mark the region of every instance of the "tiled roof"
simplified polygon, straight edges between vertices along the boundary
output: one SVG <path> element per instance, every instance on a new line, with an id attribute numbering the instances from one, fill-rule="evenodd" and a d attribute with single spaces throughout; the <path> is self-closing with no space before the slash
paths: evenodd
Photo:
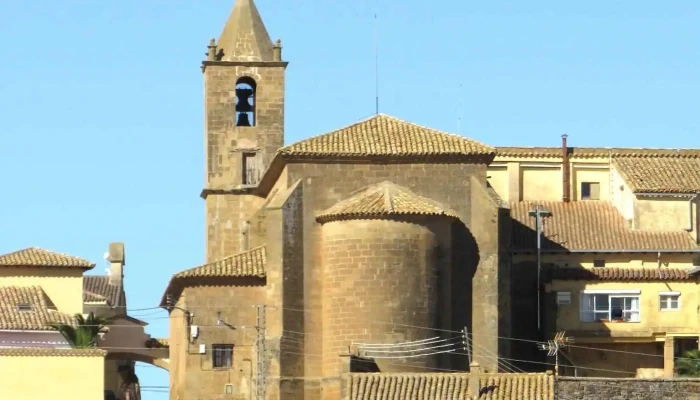
<path id="1" fill-rule="evenodd" d="M 407 189 L 390 182 L 386 181 L 381 183 L 363 188 L 347 199 L 343 200 L 317 215 L 317 220 L 324 221 L 340 218 L 364 217 L 398 215 L 420 215 L 447 216 L 456 217 L 456 213 L 448 210 L 433 200 L 417 195 Z"/>
<path id="2" fill-rule="evenodd" d="M 243 278 L 245 277 L 262 278 L 266 276 L 266 246 L 260 246 L 250 250 L 233 255 L 214 262 L 179 272 L 173 275 L 161 299 L 160 307 L 167 307 L 167 296 L 176 290 L 181 290 L 182 286 L 176 283 L 191 278 Z"/>
<path id="3" fill-rule="evenodd" d="M 46 324 L 55 323 L 60 323 L 71 324 L 74 322 L 72 316 L 53 310 L 54 306 L 50 302 L 41 287 L 36 286 L 26 287 L 10 286 L 0 287 L 0 330 L 54 330 Z M 30 307 L 29 311 L 19 310 L 18 305 L 25 305 Z"/>
<path id="4" fill-rule="evenodd" d="M 569 157 L 575 158 L 626 157 L 649 158 L 673 158 L 677 157 L 700 158 L 700 149 L 665 149 L 643 148 L 606 148 L 576 147 L 569 147 Z M 508 157 L 547 158 L 561 158 L 562 154 L 562 147 L 496 147 L 497 156 Z"/>
<path id="5" fill-rule="evenodd" d="M 469 399 L 469 373 L 407 373 L 403 374 L 373 373 L 355 373 L 348 375 L 349 400 L 423 400 L 446 399 Z M 507 374 L 483 374 L 480 379 L 481 393 L 479 400 L 554 400 L 554 380 L 553 375 L 545 374 Z"/>
<path id="6" fill-rule="evenodd" d="M 166 338 L 152 338 L 147 340 L 145 344 L 147 348 L 168 348 L 169 346 L 169 340 Z"/>
<path id="7" fill-rule="evenodd" d="M 266 274 L 266 250 L 265 246 L 260 246 L 244 252 L 207 264 L 180 272 L 174 275 L 173 278 L 208 277 L 241 277 L 245 276 L 264 277 Z"/>
<path id="8" fill-rule="evenodd" d="M 73 348 L 67 349 L 45 348 L 16 348 L 12 349 L 8 348 L 0 348 L 0 356 L 5 357 L 104 357 L 107 355 L 107 351 L 99 348 Z"/>
<path id="9" fill-rule="evenodd" d="M 101 275 L 83 275 L 83 291 L 104 297 L 110 305 L 117 306 L 121 304 L 123 293 L 122 286 L 110 284 L 109 280 L 109 276 Z M 86 297 L 84 293 L 84 302 Z"/>
<path id="10" fill-rule="evenodd" d="M 545 209 L 551 212 L 553 216 L 544 218 L 542 249 L 547 250 L 561 250 L 584 251 L 589 250 L 624 251 L 628 250 L 643 251 L 662 251 L 666 250 L 681 251 L 697 251 L 700 247 L 686 231 L 663 232 L 631 230 L 623 217 L 611 203 L 604 201 L 576 201 L 567 203 L 561 202 L 537 202 Z M 527 214 L 535 208 L 536 202 L 514 202 L 510 204 L 511 214 L 514 220 L 512 231 L 513 239 L 513 249 L 517 251 L 529 251 L 536 248 L 535 219 Z"/>
<path id="11" fill-rule="evenodd" d="M 673 268 L 616 268 L 600 267 L 591 269 L 581 268 L 552 268 L 547 271 L 547 275 L 552 279 L 563 280 L 599 280 L 622 281 L 678 281 L 695 279 L 694 275 L 687 269 Z"/>
<path id="12" fill-rule="evenodd" d="M 383 114 L 379 114 L 349 126 L 284 147 L 278 152 L 287 155 L 315 157 L 321 156 L 352 157 L 383 156 L 492 156 L 496 153 L 494 148 L 473 140 L 458 135 L 450 134 L 422 126 Z"/>
<path id="13" fill-rule="evenodd" d="M 83 302 L 86 303 L 106 303 L 107 299 L 103 296 L 91 292 L 85 291 L 83 293 Z"/>
<path id="14" fill-rule="evenodd" d="M 628 157 L 613 159 L 612 164 L 634 193 L 700 193 L 700 158 L 677 157 L 673 158 L 635 158 Z"/>
<path id="15" fill-rule="evenodd" d="M 93 268 L 95 264 L 87 260 L 80 258 L 39 248 L 35 247 L 29 248 L 2 255 L 0 255 L 0 266 L 10 266 L 65 267 L 73 267 L 87 269 Z"/>

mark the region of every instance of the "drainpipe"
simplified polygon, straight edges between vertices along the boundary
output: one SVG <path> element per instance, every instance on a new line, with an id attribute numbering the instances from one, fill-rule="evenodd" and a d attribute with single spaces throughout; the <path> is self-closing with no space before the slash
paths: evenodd
<path id="1" fill-rule="evenodd" d="M 571 190 L 570 183 L 570 170 L 569 157 L 567 143 L 567 139 L 568 135 L 564 134 L 562 137 L 562 164 L 563 186 L 562 201 L 566 203 L 570 201 L 570 194 Z"/>
<path id="2" fill-rule="evenodd" d="M 696 194 L 691 197 L 690 197 L 688 201 L 689 209 L 689 224 L 687 230 L 687 231 L 692 232 L 694 227 L 693 218 L 693 201 L 697 198 L 698 194 Z"/>

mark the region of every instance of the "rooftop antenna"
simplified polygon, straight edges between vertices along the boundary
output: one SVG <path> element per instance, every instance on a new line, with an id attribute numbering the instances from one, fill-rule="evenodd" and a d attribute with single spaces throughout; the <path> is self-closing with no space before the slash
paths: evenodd
<path id="1" fill-rule="evenodd" d="M 461 135 L 461 126 L 462 106 L 462 85 L 460 82 L 459 89 L 459 93 L 458 112 L 458 121 L 457 133 Z"/>
<path id="2" fill-rule="evenodd" d="M 378 19 L 377 14 L 378 4 L 379 0 L 377 0 L 376 5 L 374 16 L 375 24 L 374 28 L 375 62 L 375 114 L 379 114 L 379 88 L 378 65 Z"/>

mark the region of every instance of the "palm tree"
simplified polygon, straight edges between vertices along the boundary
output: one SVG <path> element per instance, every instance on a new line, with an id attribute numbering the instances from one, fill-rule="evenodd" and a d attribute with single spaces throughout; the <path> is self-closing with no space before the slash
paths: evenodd
<path id="1" fill-rule="evenodd" d="M 89 312 L 87 319 L 80 313 L 74 315 L 75 324 L 53 323 L 48 325 L 60 332 L 72 348 L 87 348 L 96 346 L 98 334 L 109 324 L 111 320 L 95 316 L 93 312 Z"/>
<path id="2" fill-rule="evenodd" d="M 683 353 L 683 357 L 676 359 L 676 370 L 679 376 L 690 377 L 700 377 L 700 350 L 696 349 L 692 349 Z"/>

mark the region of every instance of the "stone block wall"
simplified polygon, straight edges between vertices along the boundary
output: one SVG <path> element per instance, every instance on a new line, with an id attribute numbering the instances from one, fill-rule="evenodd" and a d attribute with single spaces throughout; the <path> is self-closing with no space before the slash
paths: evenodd
<path id="1" fill-rule="evenodd" d="M 556 400 L 655 400 L 659 399 L 670 400 L 695 400 L 700 399 L 700 379 L 674 379 L 670 380 L 662 379 L 636 379 L 590 378 L 570 378 L 560 377 L 555 381 Z"/>

